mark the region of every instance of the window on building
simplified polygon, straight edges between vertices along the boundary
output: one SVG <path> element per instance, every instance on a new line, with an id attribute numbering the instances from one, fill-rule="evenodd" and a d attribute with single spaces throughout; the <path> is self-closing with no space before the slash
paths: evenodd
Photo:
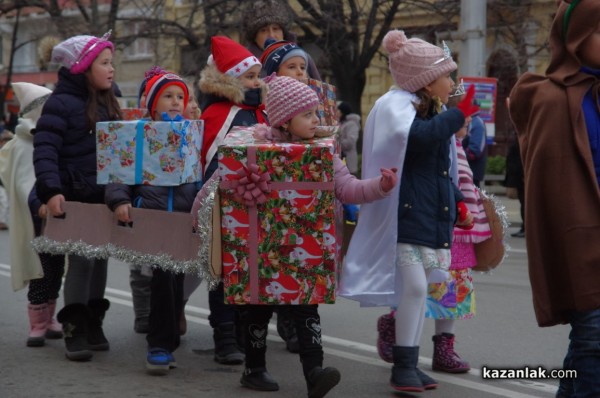
<path id="1" fill-rule="evenodd" d="M 130 58 L 140 58 L 152 56 L 152 51 L 151 40 L 146 38 L 142 37 L 144 30 L 143 23 L 139 22 L 133 22 L 125 25 L 124 27 L 123 36 L 131 39 L 130 43 L 124 50 L 125 57 Z"/>

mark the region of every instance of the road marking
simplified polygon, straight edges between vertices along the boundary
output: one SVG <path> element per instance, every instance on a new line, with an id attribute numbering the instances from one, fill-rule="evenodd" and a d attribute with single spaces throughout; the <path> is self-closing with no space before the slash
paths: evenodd
<path id="1" fill-rule="evenodd" d="M 374 356 L 378 354 L 375 346 L 322 334 L 322 342 L 370 354 L 371 356 L 363 355 L 328 347 L 323 347 L 325 353 L 357 362 L 382 368 L 389 369 L 391 365 Z M 463 377 L 444 374 L 436 372 L 434 376 L 436 380 L 470 389 L 497 395 L 503 397 L 509 396 L 513 398 L 539 398 L 538 396 L 519 393 L 515 391 L 483 383 L 468 380 Z M 508 384 L 516 387 L 534 390 L 539 393 L 555 394 L 557 386 L 530 380 L 513 381 L 509 380 L 501 380 L 497 384 Z M 187 304 L 185 308 L 187 321 L 205 326 L 211 327 L 207 318 L 210 313 L 208 309 Z M 130 292 L 112 288 L 106 287 L 106 297 L 112 302 L 133 308 Z M 268 336 L 268 341 L 281 341 L 278 335 L 275 323 L 272 321 L 269 325 L 270 334 Z M 0 263 L 0 275 L 10 277 L 10 265 Z M 419 356 L 419 365 L 431 367 L 431 358 Z M 472 368 L 468 374 L 472 376 L 481 377 L 481 369 Z"/>

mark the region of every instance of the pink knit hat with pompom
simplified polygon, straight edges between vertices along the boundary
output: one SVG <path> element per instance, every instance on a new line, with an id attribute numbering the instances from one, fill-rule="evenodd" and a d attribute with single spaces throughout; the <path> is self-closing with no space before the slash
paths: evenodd
<path id="1" fill-rule="evenodd" d="M 403 31 L 399 30 L 394 30 L 387 33 L 383 40 L 382 45 L 389 54 L 389 69 L 397 86 L 405 90 L 413 93 L 431 83 L 440 77 L 456 70 L 457 66 L 448 51 L 417 38 L 407 39 Z"/>
<path id="2" fill-rule="evenodd" d="M 310 88 L 307 84 L 292 78 L 283 76 L 278 77 L 274 74 L 264 79 L 268 86 L 269 90 L 266 97 L 265 107 L 271 126 L 276 128 L 279 127 L 297 115 L 319 105 L 319 100 L 314 90 Z"/>
<path id="3" fill-rule="evenodd" d="M 72 37 L 60 43 L 53 48 L 51 58 L 51 62 L 58 64 L 68 69 L 73 74 L 79 74 L 85 72 L 104 49 L 109 48 L 114 53 L 114 46 L 108 39 L 112 31 L 109 31 L 100 38 L 94 36 L 82 35 Z"/>

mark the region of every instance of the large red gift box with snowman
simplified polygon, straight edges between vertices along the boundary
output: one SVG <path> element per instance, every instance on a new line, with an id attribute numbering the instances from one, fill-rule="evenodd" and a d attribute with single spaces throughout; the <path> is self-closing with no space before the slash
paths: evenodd
<path id="1" fill-rule="evenodd" d="M 218 152 L 220 183 L 221 232 L 223 272 L 226 304 L 314 304 L 335 302 L 336 272 L 339 260 L 338 240 L 335 220 L 339 210 L 335 199 L 333 158 L 336 146 L 335 138 L 331 137 L 293 143 L 279 143 L 257 140 L 252 135 L 252 128 L 235 127 L 228 134 Z"/>

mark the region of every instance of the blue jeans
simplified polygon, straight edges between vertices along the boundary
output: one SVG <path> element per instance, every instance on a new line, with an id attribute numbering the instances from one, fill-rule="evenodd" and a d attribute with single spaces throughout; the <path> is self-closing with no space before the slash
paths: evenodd
<path id="1" fill-rule="evenodd" d="M 600 369 L 600 308 L 594 310 L 583 312 L 572 312 L 570 316 L 570 322 L 572 329 L 569 336 L 570 342 L 568 350 L 564 360 L 563 369 L 572 369 L 577 371 L 577 378 L 573 379 L 561 379 L 556 398 L 595 398 L 600 397 L 600 379 L 599 375 Z"/>

